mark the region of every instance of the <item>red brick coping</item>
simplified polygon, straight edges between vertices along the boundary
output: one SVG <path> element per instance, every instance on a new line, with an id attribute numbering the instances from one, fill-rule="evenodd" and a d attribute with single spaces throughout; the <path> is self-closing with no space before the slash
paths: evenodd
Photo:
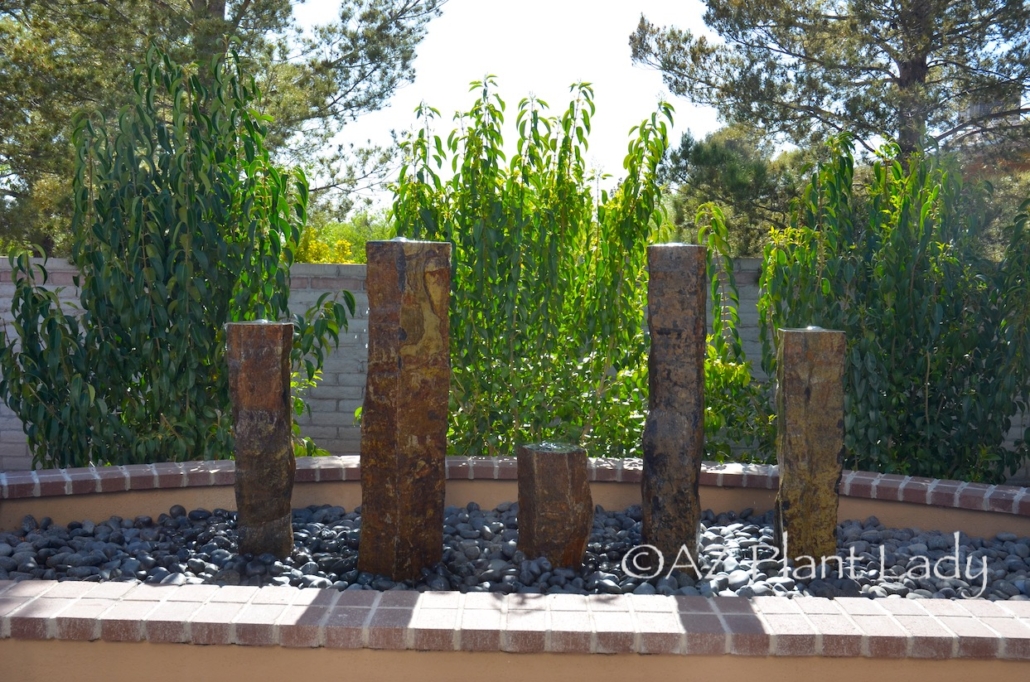
<path id="1" fill-rule="evenodd" d="M 0 500 L 173 488 L 233 485 L 235 473 L 233 461 L 209 461 L 109 467 L 0 472 Z M 848 497 L 1005 513 L 1030 517 L 1030 489 L 1015 486 L 993 485 L 864 472 L 845 471 L 840 486 L 841 494 Z M 770 465 L 704 463 L 700 483 L 704 486 L 753 488 L 775 490 L 778 486 L 777 467 Z M 360 481 L 359 458 L 355 455 L 297 459 L 296 483 Z M 449 457 L 447 461 L 447 478 L 458 480 L 517 480 L 517 467 L 515 458 L 477 458 Z M 639 483 L 642 475 L 641 459 L 589 459 L 589 479 L 595 482 Z"/>
<path id="2" fill-rule="evenodd" d="M 747 599 L 621 595 L 515 595 L 317 590 L 282 587 L 153 586 L 123 583 L 28 581 L 19 583 L 0 582 L 0 639 L 173 643 L 360 649 L 454 651 L 779 656 L 808 656 L 935 659 L 984 658 L 1030 660 L 1030 602 L 1008 602 L 842 598 L 838 599 L 762 597 Z"/>

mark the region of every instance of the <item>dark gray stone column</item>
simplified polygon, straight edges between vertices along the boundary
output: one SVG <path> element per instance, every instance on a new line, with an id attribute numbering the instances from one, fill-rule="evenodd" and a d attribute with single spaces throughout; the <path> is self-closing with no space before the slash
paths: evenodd
<path id="1" fill-rule="evenodd" d="M 588 477 L 586 451 L 574 445 L 544 443 L 520 446 L 517 452 L 518 478 L 518 525 L 519 529 L 518 548 L 529 558 L 546 557 L 553 566 L 576 569 L 581 567 L 593 520 L 593 505 Z"/>
<path id="2" fill-rule="evenodd" d="M 844 393 L 843 384 L 846 344 L 845 333 L 810 327 L 806 329 L 778 329 L 779 339 L 777 370 L 777 459 L 779 467 L 779 488 L 776 504 L 776 528 L 779 546 L 783 547 L 783 532 L 788 536 L 787 559 L 810 555 L 818 563 L 822 557 L 834 556 L 837 550 L 836 527 L 844 447 Z"/>
<path id="3" fill-rule="evenodd" d="M 420 571 L 442 559 L 447 418 L 450 374 L 449 335 L 450 243 L 396 240 L 367 242 L 367 286 L 369 301 L 369 344 L 367 381 L 361 421 L 361 474 L 363 515 L 358 567 L 363 571 L 384 575 L 395 581 L 420 577 Z"/>
<path id="4" fill-rule="evenodd" d="M 292 412 L 290 384 L 293 323 L 250 322 L 226 324 L 229 387 L 232 406 L 236 464 L 235 491 L 238 514 L 239 552 L 255 555 L 270 553 L 282 559 L 290 555 L 293 545 L 291 501 L 296 465 L 292 445 Z"/>
<path id="5" fill-rule="evenodd" d="M 701 511 L 698 487 L 704 448 L 704 362 L 706 346 L 706 311 L 707 299 L 706 252 L 704 247 L 680 244 L 648 246 L 649 285 L 648 290 L 648 322 L 651 340 L 649 363 L 649 409 L 643 437 L 643 468 L 642 491 L 643 531 L 645 542 L 659 548 L 668 564 L 675 559 L 681 546 L 685 545 L 695 559 Z"/>

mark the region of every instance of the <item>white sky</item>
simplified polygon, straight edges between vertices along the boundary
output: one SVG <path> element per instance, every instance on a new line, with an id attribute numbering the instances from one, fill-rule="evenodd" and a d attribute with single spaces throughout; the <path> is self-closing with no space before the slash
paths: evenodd
<path id="1" fill-rule="evenodd" d="M 619 178 L 631 127 L 650 115 L 661 97 L 669 100 L 676 110 L 671 140 L 675 145 L 684 129 L 699 137 L 719 127 L 714 109 L 695 106 L 668 93 L 657 71 L 632 65 L 628 40 L 643 12 L 651 22 L 703 32 L 703 4 L 698 0 L 450 0 L 443 7 L 443 15 L 429 22 L 427 35 L 417 50 L 415 82 L 400 89 L 383 110 L 364 115 L 342 133 L 348 142 L 388 144 L 390 129 L 407 130 L 415 123 L 414 109 L 423 100 L 442 112 L 436 132 L 444 139 L 453 127 L 451 118 L 455 111 L 469 109 L 476 96 L 468 91 L 468 83 L 493 73 L 498 79 L 498 92 L 507 105 L 505 139 L 514 146 L 514 115 L 519 101 L 530 93 L 548 102 L 552 114 L 560 114 L 570 101 L 569 85 L 580 80 L 593 83 L 597 111 L 593 120 L 588 162 Z M 340 0 L 309 0 L 293 9 L 302 26 L 322 22 L 336 14 Z"/>

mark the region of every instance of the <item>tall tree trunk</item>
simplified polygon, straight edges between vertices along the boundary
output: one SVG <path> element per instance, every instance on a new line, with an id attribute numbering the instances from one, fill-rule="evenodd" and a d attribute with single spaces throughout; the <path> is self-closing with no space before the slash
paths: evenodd
<path id="1" fill-rule="evenodd" d="M 918 58 L 898 63 L 899 73 L 897 84 L 899 91 L 898 124 L 898 140 L 902 161 L 907 160 L 910 155 L 922 149 L 926 131 L 927 108 L 925 100 L 925 83 L 928 70 L 926 56 L 921 54 Z"/>
<path id="2" fill-rule="evenodd" d="M 936 10 L 934 0 L 911 0 L 902 4 L 898 20 L 903 46 L 903 57 L 896 62 L 898 70 L 896 85 L 898 89 L 898 141 L 903 165 L 912 154 L 922 149 L 926 131 L 928 111 L 925 86 L 929 70 L 928 57 L 934 37 L 933 15 Z"/>
<path id="3" fill-rule="evenodd" d="M 213 58 L 223 53 L 224 49 L 224 36 L 231 30 L 225 17 L 226 5 L 226 0 L 193 0 L 194 25 L 193 34 L 194 60 L 200 65 L 203 79 Z"/>

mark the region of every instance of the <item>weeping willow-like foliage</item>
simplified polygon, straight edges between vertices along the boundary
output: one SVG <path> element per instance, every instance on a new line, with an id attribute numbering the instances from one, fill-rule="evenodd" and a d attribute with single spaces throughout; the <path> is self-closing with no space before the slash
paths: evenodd
<path id="1" fill-rule="evenodd" d="M 36 284 L 48 281 L 45 266 L 31 263 L 27 254 L 12 256 L 14 328 L 0 330 L 0 396 L 23 421 L 35 463 L 47 466 L 80 466 L 231 457 L 231 414 L 225 358 L 225 322 L 262 319 L 294 321 L 294 365 L 308 383 L 318 374 L 328 345 L 347 324 L 344 305 L 323 300 L 305 316 L 291 316 L 289 308 L 289 269 L 306 215 L 307 187 L 303 174 L 275 167 L 264 145 L 265 123 L 252 109 L 258 93 L 235 57 L 220 61 L 205 83 L 153 48 L 133 78 L 134 103 L 113 120 L 84 116 L 76 127 L 77 162 L 72 262 L 79 270 L 81 318 L 62 308 L 57 293 Z M 343 294 L 353 315 L 353 297 Z"/>
<path id="2" fill-rule="evenodd" d="M 760 303 L 765 368 L 773 374 L 775 328 L 814 325 L 846 331 L 848 347 L 845 374 L 845 443 L 849 467 L 938 478 L 998 481 L 1020 465 L 1026 446 L 1012 450 L 1002 447 L 1017 409 L 1026 409 L 1030 385 L 1030 235 L 1027 231 L 1027 201 L 1015 222 L 1006 229 L 1007 244 L 1000 262 L 980 256 L 976 240 L 984 216 L 962 208 L 960 175 L 938 159 L 915 159 L 907 172 L 897 159 L 898 147 L 888 146 L 873 166 L 865 204 L 855 201 L 854 163 L 848 138 L 835 141 L 833 160 L 820 165 L 803 194 L 790 229 L 775 234 L 766 249 Z"/>
<path id="3" fill-rule="evenodd" d="M 427 127 L 436 112 L 423 106 L 418 113 L 428 125 L 405 144 L 408 158 L 395 189 L 394 214 L 400 236 L 453 242 L 453 295 L 451 307 L 452 373 L 450 446 L 456 454 L 511 454 L 517 443 L 554 439 L 580 442 L 594 455 L 625 455 L 638 451 L 646 401 L 646 337 L 644 327 L 646 247 L 661 225 L 660 189 L 655 174 L 666 148 L 672 109 L 666 104 L 632 131 L 622 180 L 613 191 L 598 190 L 584 160 L 594 107 L 592 89 L 585 83 L 573 87 L 573 99 L 561 117 L 546 117 L 546 103 L 529 98 L 520 102 L 515 121 L 519 136 L 514 156 L 507 162 L 503 149 L 504 102 L 493 92 L 493 81 L 472 83 L 480 96 L 445 142 Z M 453 172 L 448 180 L 441 176 L 445 166 Z"/>

